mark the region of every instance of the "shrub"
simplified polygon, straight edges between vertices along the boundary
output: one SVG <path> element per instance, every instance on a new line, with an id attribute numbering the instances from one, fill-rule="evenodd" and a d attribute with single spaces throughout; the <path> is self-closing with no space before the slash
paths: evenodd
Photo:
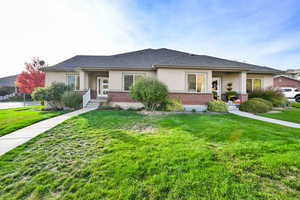
<path id="1" fill-rule="evenodd" d="M 166 101 L 166 99 L 168 95 L 168 91 L 167 86 L 156 79 L 150 78 L 141 78 L 132 86 L 130 90 L 130 94 L 131 98 L 144 104 L 146 110 L 154 110 L 158 109 L 161 104 Z"/>
<path id="2" fill-rule="evenodd" d="M 254 90 L 253 92 L 249 93 L 249 98 L 261 98 L 269 101 L 272 102 L 273 106 L 278 107 L 282 106 L 286 106 L 288 102 L 281 90 L 273 88 L 267 88 L 269 89 L 261 90 Z"/>
<path id="3" fill-rule="evenodd" d="M 254 100 L 251 99 L 247 101 L 242 103 L 240 106 L 240 110 L 243 111 L 253 113 L 265 113 L 270 111 L 271 110 L 270 106 L 262 101 Z"/>
<path id="4" fill-rule="evenodd" d="M 274 107 L 286 107 L 289 103 L 287 98 L 285 97 L 276 97 L 278 98 L 273 98 L 272 101 Z"/>
<path id="5" fill-rule="evenodd" d="M 0 86 L 0 96 L 4 96 L 15 92 L 15 87 L 12 87 Z"/>
<path id="6" fill-rule="evenodd" d="M 226 103 L 220 100 L 213 100 L 209 102 L 208 105 L 208 110 L 214 112 L 228 112 L 228 107 Z"/>
<path id="7" fill-rule="evenodd" d="M 31 95 L 33 100 L 38 101 L 43 101 L 47 99 L 48 97 L 48 88 L 36 88 Z"/>
<path id="8" fill-rule="evenodd" d="M 38 101 L 40 101 L 43 106 L 44 104 L 44 102 L 47 98 L 48 100 L 48 88 L 36 88 L 31 95 L 33 100 Z"/>
<path id="9" fill-rule="evenodd" d="M 298 102 L 291 102 L 290 104 L 291 106 L 296 108 L 300 108 L 300 103 Z"/>
<path id="10" fill-rule="evenodd" d="M 270 109 L 270 111 L 273 107 L 272 101 L 271 103 L 270 101 L 260 98 L 252 98 L 251 100 L 259 101 L 264 103 L 268 105 Z"/>
<path id="11" fill-rule="evenodd" d="M 64 105 L 64 106 L 75 109 L 78 109 L 82 107 L 82 96 L 79 94 L 75 92 L 71 91 L 66 91 L 62 96 L 62 101 Z"/>
<path id="12" fill-rule="evenodd" d="M 42 89 L 38 88 L 34 91 L 32 96 L 35 100 L 42 101 L 47 101 L 47 102 L 51 108 L 58 110 L 63 108 L 62 97 L 65 91 L 69 91 L 71 89 L 63 83 L 54 83 L 49 87 L 47 87 Z"/>
<path id="13" fill-rule="evenodd" d="M 227 100 L 228 100 L 232 101 L 237 99 L 238 95 L 239 94 L 235 91 L 228 91 L 225 93 Z"/>
<path id="14" fill-rule="evenodd" d="M 167 98 L 166 102 L 165 103 L 165 109 L 163 110 L 170 111 L 184 111 L 184 108 L 180 100 L 175 98 Z"/>

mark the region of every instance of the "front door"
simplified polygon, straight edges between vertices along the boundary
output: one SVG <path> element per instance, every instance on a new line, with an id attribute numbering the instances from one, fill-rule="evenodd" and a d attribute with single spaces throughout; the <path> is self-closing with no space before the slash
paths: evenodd
<path id="1" fill-rule="evenodd" d="M 107 97 L 108 92 L 109 88 L 109 84 L 108 77 L 97 77 L 97 96 L 100 97 Z"/>
<path id="2" fill-rule="evenodd" d="M 221 77 L 213 77 L 212 80 L 212 90 L 214 98 L 215 99 L 221 99 Z"/>

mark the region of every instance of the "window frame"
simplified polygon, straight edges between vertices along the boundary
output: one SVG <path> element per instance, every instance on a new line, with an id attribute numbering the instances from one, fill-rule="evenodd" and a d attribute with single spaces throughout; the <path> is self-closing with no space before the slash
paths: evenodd
<path id="1" fill-rule="evenodd" d="M 129 72 L 127 73 L 123 73 L 122 76 L 122 91 L 127 92 L 131 91 L 130 90 L 129 88 L 129 90 L 125 90 L 125 76 L 132 75 L 133 77 L 133 81 L 132 86 L 136 81 L 136 76 L 141 76 L 146 77 L 146 73 L 133 72 Z"/>
<path id="2" fill-rule="evenodd" d="M 248 80 L 251 80 L 251 91 L 248 92 L 248 90 L 247 93 L 253 92 L 254 90 L 254 81 L 256 80 L 260 80 L 261 86 L 260 90 L 261 89 L 265 88 L 263 86 L 263 78 L 247 78 L 246 80 L 246 84 Z M 247 90 L 247 88 L 245 89 Z"/>
<path id="3" fill-rule="evenodd" d="M 186 82 L 186 91 L 189 93 L 193 93 L 202 94 L 207 93 L 208 87 L 208 73 L 206 72 L 186 72 L 186 76 L 185 74 L 186 79 L 185 84 Z M 194 91 L 189 91 L 189 87 L 188 78 L 189 75 L 196 75 L 196 80 L 195 85 L 196 83 L 196 90 Z M 205 80 L 204 81 L 204 91 L 202 92 L 197 92 L 198 88 L 197 79 L 198 81 L 197 76 L 197 75 L 201 75 L 199 74 L 204 75 Z"/>
<path id="4" fill-rule="evenodd" d="M 69 81 L 68 81 L 70 76 L 74 76 L 75 78 L 75 82 L 73 91 L 80 91 L 80 75 L 78 74 L 66 74 L 66 85 L 71 86 L 69 85 Z M 78 90 L 77 87 L 76 86 L 78 86 Z"/>

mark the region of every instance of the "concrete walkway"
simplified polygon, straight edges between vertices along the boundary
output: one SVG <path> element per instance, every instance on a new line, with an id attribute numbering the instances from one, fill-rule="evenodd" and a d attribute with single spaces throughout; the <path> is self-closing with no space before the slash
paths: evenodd
<path id="1" fill-rule="evenodd" d="M 254 119 L 271 123 L 278 124 L 284 126 L 295 128 L 300 128 L 300 124 L 284 121 L 282 120 L 274 119 L 266 117 L 258 116 L 250 113 L 244 112 L 237 110 L 232 110 L 234 111 L 229 111 L 229 113 L 230 113 L 244 117 L 250 118 Z"/>
<path id="2" fill-rule="evenodd" d="M 85 108 L 72 112 L 68 113 L 52 118 L 45 120 L 15 131 L 11 133 L 4 136 L 0 137 L 0 156 L 13 149 L 20 145 L 24 144 L 25 143 L 33 138 L 50 129 L 70 118 L 74 116 L 88 112 L 97 108 L 97 106 L 93 106 Z"/>

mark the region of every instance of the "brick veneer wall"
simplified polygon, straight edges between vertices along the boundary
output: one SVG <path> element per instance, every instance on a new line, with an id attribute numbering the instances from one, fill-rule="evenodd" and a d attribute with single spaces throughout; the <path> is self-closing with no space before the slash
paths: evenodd
<path id="1" fill-rule="evenodd" d="M 202 94 L 196 93 L 170 93 L 169 96 L 173 98 L 177 98 L 181 100 L 182 104 L 189 105 L 204 105 L 208 103 L 209 101 L 213 99 L 212 94 L 208 94 L 206 93 Z M 137 102 L 135 101 L 129 97 L 129 93 L 127 92 L 111 92 L 111 90 L 108 94 L 108 95 L 112 102 Z"/>
<path id="2" fill-rule="evenodd" d="M 278 76 L 280 77 L 275 77 L 274 80 L 274 87 L 289 87 L 300 88 L 300 81 L 295 80 L 282 76 Z"/>
<path id="3" fill-rule="evenodd" d="M 115 92 L 109 91 L 108 94 L 108 98 L 110 98 L 112 102 L 137 102 L 134 100 L 130 97 L 129 98 L 129 93 L 127 92 Z"/>

